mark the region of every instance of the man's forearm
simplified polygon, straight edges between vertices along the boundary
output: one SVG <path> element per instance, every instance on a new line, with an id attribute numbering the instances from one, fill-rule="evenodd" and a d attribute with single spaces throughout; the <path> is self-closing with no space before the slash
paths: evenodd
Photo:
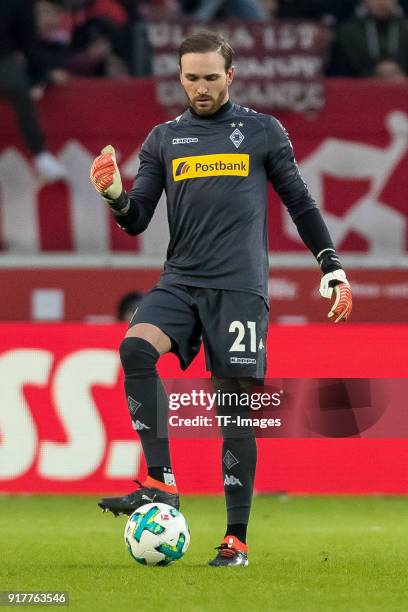
<path id="1" fill-rule="evenodd" d="M 318 208 L 314 208 L 307 211 L 295 219 L 295 222 L 300 236 L 305 244 L 317 259 L 321 267 L 324 274 L 342 268 L 340 261 L 337 255 L 329 232 L 325 222 Z"/>
<path id="2" fill-rule="evenodd" d="M 102 196 L 110 207 L 113 213 L 118 216 L 125 216 L 129 212 L 131 204 L 130 198 L 125 190 L 122 190 L 118 198 L 110 198 L 102 194 Z"/>
<path id="3" fill-rule="evenodd" d="M 148 226 L 151 216 L 147 211 L 146 208 L 129 196 L 124 189 L 118 199 L 112 200 L 105 198 L 111 209 L 118 225 L 128 233 L 132 235 L 136 235 L 142 233 Z"/>
<path id="4" fill-rule="evenodd" d="M 334 302 L 328 314 L 328 319 L 336 323 L 343 321 L 347 321 L 351 314 L 352 308 L 352 292 L 339 258 L 336 252 L 327 227 L 318 208 L 313 208 L 296 218 L 295 221 L 300 236 L 305 244 L 311 251 L 317 259 L 323 275 L 321 279 L 319 291 L 322 296 L 329 299 L 334 297 Z"/>

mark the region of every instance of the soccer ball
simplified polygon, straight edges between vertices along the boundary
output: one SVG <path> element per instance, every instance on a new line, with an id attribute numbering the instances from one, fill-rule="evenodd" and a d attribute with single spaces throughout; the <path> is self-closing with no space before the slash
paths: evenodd
<path id="1" fill-rule="evenodd" d="M 138 508 L 129 518 L 125 527 L 124 535 L 125 543 L 130 554 L 135 561 L 144 565 L 155 565 L 164 566 L 180 559 L 188 549 L 190 541 L 190 533 L 188 525 L 183 515 L 172 506 L 162 503 L 149 503 Z"/>

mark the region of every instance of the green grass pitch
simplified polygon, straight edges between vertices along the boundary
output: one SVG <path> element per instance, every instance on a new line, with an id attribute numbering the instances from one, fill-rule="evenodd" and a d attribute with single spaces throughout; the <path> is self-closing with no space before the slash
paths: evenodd
<path id="1" fill-rule="evenodd" d="M 341 611 L 408 610 L 407 568 L 408 564 L 408 497 L 311 497 L 259 496 L 255 497 L 249 535 L 250 563 L 248 568 L 209 568 L 206 564 L 223 534 L 224 502 L 222 497 L 183 497 L 182 510 L 189 522 L 192 534 L 190 549 L 181 561 L 166 568 L 142 567 L 132 560 L 123 543 L 124 517 L 117 518 L 99 511 L 94 497 L 38 496 L 0 496 L 0 590 L 69 590 L 70 604 L 68 610 L 97 612 L 154 611 L 263 611 Z"/>

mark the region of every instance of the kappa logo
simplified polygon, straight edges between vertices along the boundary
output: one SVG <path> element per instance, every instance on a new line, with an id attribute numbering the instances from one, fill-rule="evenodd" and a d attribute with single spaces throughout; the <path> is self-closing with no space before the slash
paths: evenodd
<path id="1" fill-rule="evenodd" d="M 172 140 L 172 144 L 184 144 L 195 143 L 199 141 L 199 139 L 197 138 L 189 137 L 191 138 L 185 137 L 187 138 L 173 138 Z"/>
<path id="2" fill-rule="evenodd" d="M 150 428 L 150 427 L 146 425 L 139 420 L 134 420 L 136 421 L 132 421 L 132 426 L 135 431 L 149 430 Z"/>
<path id="3" fill-rule="evenodd" d="M 224 486 L 243 486 L 240 480 L 234 476 L 232 475 L 227 475 L 229 474 L 225 475 L 224 484 Z"/>
<path id="4" fill-rule="evenodd" d="M 238 364 L 249 365 L 256 364 L 257 360 L 253 358 L 239 357 L 231 357 L 230 359 L 230 363 L 233 364 Z"/>
<path id="5" fill-rule="evenodd" d="M 249 154 L 233 154 L 214 154 L 198 156 L 192 156 L 181 158 L 172 159 L 173 180 L 178 181 L 188 179 L 204 178 L 216 176 L 236 176 L 247 177 L 249 174 Z"/>

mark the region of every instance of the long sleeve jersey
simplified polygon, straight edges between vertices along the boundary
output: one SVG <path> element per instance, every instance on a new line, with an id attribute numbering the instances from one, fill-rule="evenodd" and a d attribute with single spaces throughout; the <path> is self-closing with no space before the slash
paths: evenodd
<path id="1" fill-rule="evenodd" d="M 130 209 L 126 215 L 116 217 L 118 224 L 130 234 L 140 234 L 148 225 L 164 188 L 166 193 L 170 239 L 161 283 L 183 284 L 192 286 L 245 291 L 267 297 L 268 259 L 267 218 L 267 186 L 270 181 L 294 220 L 316 206 L 299 172 L 288 135 L 278 120 L 271 116 L 227 102 L 213 116 L 199 117 L 190 108 L 174 120 L 155 126 L 142 146 L 140 154 L 140 167 L 129 195 Z"/>

